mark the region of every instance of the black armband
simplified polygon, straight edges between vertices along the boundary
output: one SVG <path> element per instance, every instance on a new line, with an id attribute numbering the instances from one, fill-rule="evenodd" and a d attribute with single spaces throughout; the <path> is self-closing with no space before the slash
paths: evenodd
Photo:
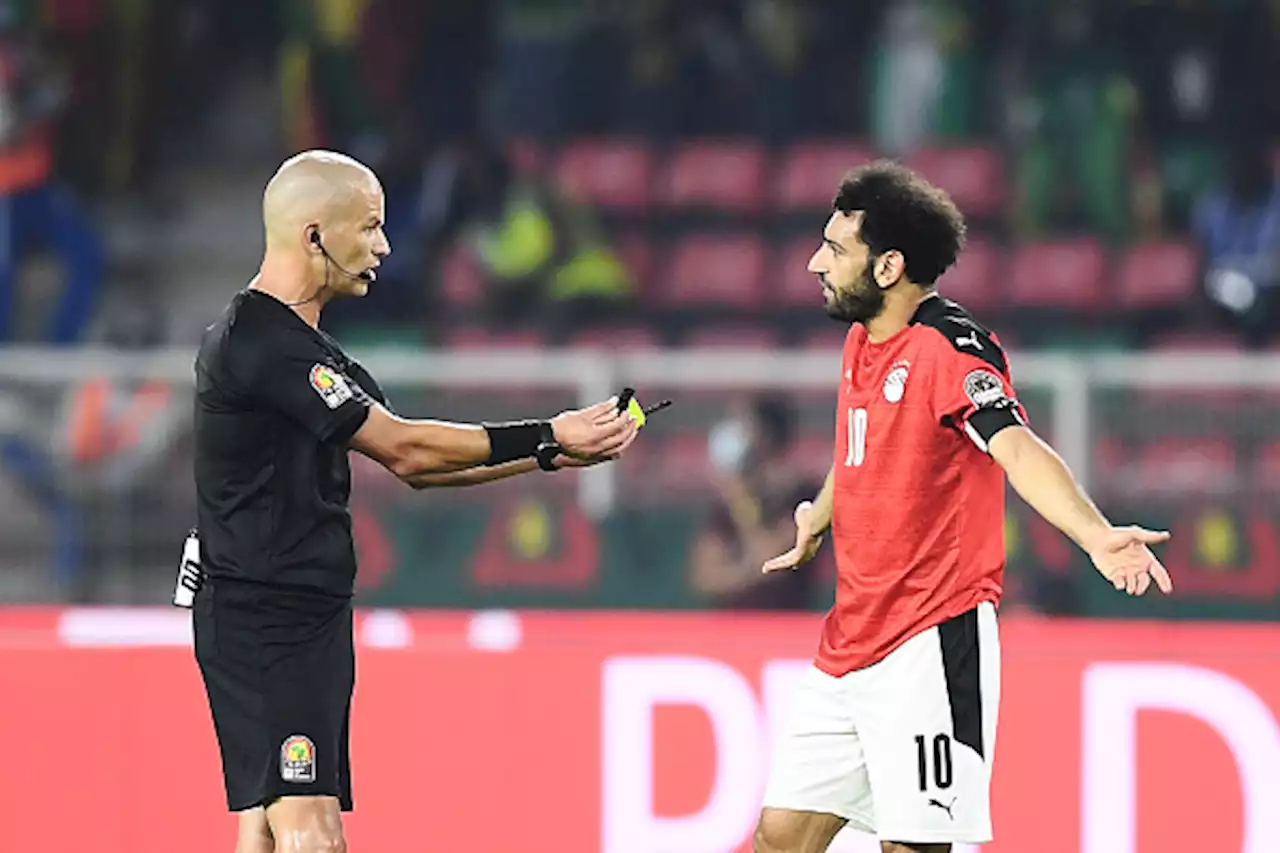
<path id="1" fill-rule="evenodd" d="M 540 460 L 553 447 L 552 455 L 559 450 L 555 440 L 554 432 L 549 421 L 528 420 L 524 421 L 482 424 L 488 435 L 491 449 L 490 456 L 485 464 L 491 466 L 525 458 L 536 458 Z"/>

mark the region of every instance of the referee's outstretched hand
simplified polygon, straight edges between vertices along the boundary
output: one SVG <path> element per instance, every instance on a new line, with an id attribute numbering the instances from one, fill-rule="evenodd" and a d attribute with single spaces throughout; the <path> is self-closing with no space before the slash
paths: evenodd
<path id="1" fill-rule="evenodd" d="M 582 409 L 563 412 L 552 419 L 551 423 L 556 440 L 565 455 L 582 460 L 600 461 L 617 457 L 628 448 L 638 433 L 638 427 L 634 418 L 626 413 L 617 411 L 617 398 L 611 399 Z"/>
<path id="2" fill-rule="evenodd" d="M 1116 589 L 1132 595 L 1141 595 L 1145 593 L 1153 580 L 1162 592 L 1168 594 L 1174 589 L 1169 573 L 1150 550 L 1150 546 L 1167 541 L 1171 537 L 1167 531 L 1154 531 L 1135 526 L 1112 528 L 1092 546 L 1089 555 L 1098 571 L 1113 584 Z"/>
<path id="3" fill-rule="evenodd" d="M 766 573 L 782 570 L 793 570 L 807 562 L 817 553 L 822 542 L 822 536 L 814 534 L 811 517 L 812 509 L 812 501 L 803 501 L 796 506 L 794 517 L 796 525 L 796 545 L 787 552 L 771 559 L 763 564 L 762 571 Z"/>

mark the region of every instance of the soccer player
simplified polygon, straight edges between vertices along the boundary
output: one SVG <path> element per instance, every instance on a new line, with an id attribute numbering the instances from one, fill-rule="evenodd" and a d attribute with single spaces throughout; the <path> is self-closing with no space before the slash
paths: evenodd
<path id="1" fill-rule="evenodd" d="M 843 349 L 833 467 L 815 500 L 797 505 L 795 548 L 763 565 L 764 571 L 795 570 L 812 557 L 830 528 L 838 567 L 835 605 L 825 619 L 815 663 L 801 686 L 774 761 L 754 839 L 755 853 L 821 853 L 845 824 L 878 836 L 884 853 L 946 853 L 953 844 L 991 841 L 989 789 L 1000 688 L 1000 663 L 996 616 L 1005 559 L 1004 475 L 1025 501 L 1082 548 L 1114 588 L 1139 596 L 1154 582 L 1167 594 L 1170 577 L 1148 548 L 1169 534 L 1110 524 L 1082 491 L 1061 459 L 1028 428 L 999 339 L 964 309 L 936 292 L 935 281 L 955 260 L 964 243 L 964 219 L 946 194 L 899 164 L 878 161 L 845 177 L 809 269 L 820 278 L 828 315 L 851 326 Z"/>
<path id="2" fill-rule="evenodd" d="M 390 248 L 383 231 L 384 203 L 380 184 L 370 169 L 340 154 L 308 151 L 285 162 L 267 185 L 263 202 L 267 249 L 258 275 L 204 334 L 196 363 L 195 460 L 200 564 L 205 578 L 192 601 L 195 646 L 221 753 L 228 806 L 240 814 L 237 853 L 345 851 L 340 812 L 352 809 L 348 746 L 349 714 L 354 682 L 352 595 L 356 569 L 349 511 L 349 448 L 369 456 L 414 487 L 468 485 L 560 465 L 582 466 L 617 457 L 636 436 L 636 424 L 610 401 L 543 421 L 472 425 L 404 419 L 394 415 L 374 378 L 318 326 L 322 306 L 334 298 L 365 296 Z"/>

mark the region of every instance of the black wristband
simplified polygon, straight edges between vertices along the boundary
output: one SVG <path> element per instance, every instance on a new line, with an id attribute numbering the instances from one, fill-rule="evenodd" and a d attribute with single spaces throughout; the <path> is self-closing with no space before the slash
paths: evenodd
<path id="1" fill-rule="evenodd" d="M 502 423 L 482 423 L 488 435 L 491 449 L 490 456 L 485 464 L 491 466 L 525 458 L 536 458 L 541 447 L 548 444 L 554 444 L 554 434 L 549 421 L 528 420 Z"/>

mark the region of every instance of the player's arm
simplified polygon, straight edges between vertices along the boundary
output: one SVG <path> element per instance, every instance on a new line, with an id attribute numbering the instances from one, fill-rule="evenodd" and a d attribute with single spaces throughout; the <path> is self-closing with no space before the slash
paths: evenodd
<path id="1" fill-rule="evenodd" d="M 1084 491 L 1060 456 L 1027 426 L 1011 426 L 992 436 L 989 445 L 990 455 L 1005 471 L 1011 485 L 1028 504 L 1087 553 L 1091 552 L 1112 527 Z"/>
<path id="2" fill-rule="evenodd" d="M 526 421 L 492 424 L 468 424 L 431 420 L 413 420 L 400 417 L 377 405 L 371 406 L 365 420 L 350 438 L 350 446 L 383 465 L 403 481 L 417 485 L 471 485 L 516 475 L 537 466 L 535 459 L 539 446 L 554 444 L 573 457 L 594 460 L 622 453 L 636 435 L 636 424 L 631 418 L 618 413 L 612 400 L 581 410 L 565 412 L 548 421 Z M 480 466 L 498 469 L 493 471 L 474 471 Z"/>
<path id="3" fill-rule="evenodd" d="M 1005 471 L 1011 485 L 1032 508 L 1071 539 L 1089 555 L 1098 570 L 1117 588 L 1136 595 L 1145 592 L 1153 578 L 1162 591 L 1169 592 L 1172 586 L 1167 572 L 1147 546 L 1168 540 L 1168 533 L 1151 531 L 1136 527 L 1117 528 L 1112 526 L 1085 492 L 1061 457 L 1028 427 L 1019 425 L 1002 429 L 989 439 L 989 454 Z"/>
<path id="4" fill-rule="evenodd" d="M 813 500 L 810 512 L 810 532 L 815 536 L 821 536 L 830 528 L 832 520 L 835 476 L 835 471 L 834 467 L 829 470 L 823 485 L 818 494 Z"/>

